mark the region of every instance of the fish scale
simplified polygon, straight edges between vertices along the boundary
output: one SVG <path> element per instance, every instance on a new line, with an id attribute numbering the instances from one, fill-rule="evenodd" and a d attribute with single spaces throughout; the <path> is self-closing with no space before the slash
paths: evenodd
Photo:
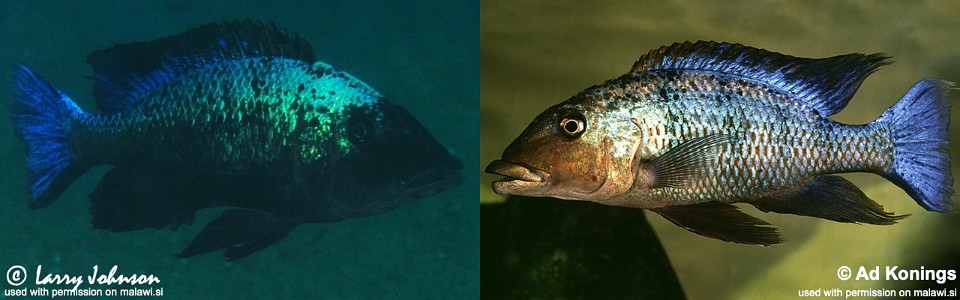
<path id="1" fill-rule="evenodd" d="M 107 163 L 128 160 L 130 154 L 152 153 L 156 151 L 183 152 L 187 149 L 206 149 L 191 159 L 195 165 L 206 165 L 216 161 L 235 169 L 247 168 L 251 164 L 273 163 L 283 157 L 287 145 L 302 139 L 319 142 L 315 144 L 305 144 L 301 150 L 304 160 L 320 160 L 330 149 L 316 146 L 343 134 L 334 130 L 343 119 L 340 112 L 349 106 L 356 107 L 371 105 L 381 95 L 364 84 L 352 83 L 357 79 L 338 71 L 328 71 L 331 67 L 322 63 L 311 66 L 299 61 L 278 58 L 269 60 L 258 58 L 225 63 L 201 69 L 185 75 L 154 93 L 145 95 L 141 107 L 134 108 L 149 114 L 132 113 L 104 115 L 84 115 L 76 121 L 83 132 L 76 139 L 80 149 L 97 147 L 104 138 L 116 147 L 94 159 L 108 159 Z M 170 128 L 180 128 L 194 133 L 162 138 Z M 346 153 L 349 149 L 346 143 L 336 142 L 338 153 Z M 301 133 L 296 130 L 297 122 L 313 124 Z M 251 86 L 260 82 L 259 88 L 272 92 L 256 93 Z M 350 95 L 316 93 L 328 90 L 336 90 Z M 356 85 L 357 89 L 336 89 L 340 86 Z M 172 101 L 168 99 L 191 99 L 187 101 Z M 317 100 L 297 102 L 300 98 Z M 230 74 L 227 78 L 213 74 Z"/>
<path id="2" fill-rule="evenodd" d="M 296 35 L 258 21 L 245 20 L 209 24 L 154 41 L 123 44 L 92 53 L 86 59 L 93 68 L 94 99 L 100 112 L 87 112 L 25 65 L 15 64 L 14 79 L 17 88 L 10 112 L 18 137 L 25 142 L 30 181 L 30 207 L 36 209 L 50 205 L 77 178 L 96 165 L 113 165 L 89 195 L 91 220 L 95 228 L 117 231 L 170 227 L 191 223 L 197 210 L 225 206 L 230 207 L 209 223 L 178 256 L 187 257 L 221 249 L 229 260 L 239 259 L 279 242 L 299 224 L 329 222 L 377 214 L 458 185 L 463 164 L 433 138 L 411 114 L 354 77 L 314 58 L 310 45 Z"/>
<path id="3" fill-rule="evenodd" d="M 787 95 L 723 74 L 691 74 L 679 72 L 675 74 L 647 73 L 641 78 L 620 78 L 637 84 L 626 83 L 616 85 L 624 88 L 623 95 L 656 95 L 651 99 L 641 97 L 607 100 L 629 102 L 636 106 L 632 111 L 640 119 L 641 145 L 648 145 L 640 155 L 641 159 L 651 160 L 662 155 L 672 147 L 687 140 L 714 134 L 732 135 L 736 140 L 736 147 L 727 147 L 719 152 L 716 164 L 728 167 L 712 171 L 692 184 L 691 188 L 669 188 L 654 191 L 677 204 L 702 203 L 706 198 L 731 203 L 747 199 L 761 197 L 774 190 L 794 187 L 819 175 L 841 172 L 880 171 L 888 167 L 892 160 L 888 129 L 878 126 L 856 126 L 837 124 L 810 111 L 798 110 L 806 106 L 790 99 Z M 814 148 L 799 156 L 784 156 L 796 150 L 805 149 L 812 144 Z M 714 98 L 731 95 L 729 101 L 716 102 Z M 733 126 L 723 126 L 723 119 L 733 119 Z M 784 127 L 793 128 L 788 134 Z M 591 93 L 605 93 L 599 90 Z"/>
<path id="4" fill-rule="evenodd" d="M 628 73 L 592 87 L 542 112 L 504 151 L 502 158 L 491 163 L 485 171 L 506 177 L 492 184 L 496 193 L 590 201 L 603 204 L 653 210 L 678 225 L 699 234 L 732 242 L 767 245 L 782 242 L 779 234 L 764 221 L 740 212 L 734 203 L 748 203 L 765 212 L 789 213 L 838 221 L 890 225 L 905 217 L 887 212 L 852 183 L 833 173 L 864 172 L 879 174 L 901 188 L 922 207 L 937 212 L 951 212 L 953 190 L 948 143 L 949 104 L 946 99 L 952 83 L 932 78 L 918 81 L 900 100 L 871 123 L 860 125 L 841 124 L 828 118 L 844 108 L 867 76 L 889 62 L 882 54 L 849 54 L 817 59 L 796 57 L 736 44 L 701 41 L 680 43 L 655 49 L 640 57 Z"/>

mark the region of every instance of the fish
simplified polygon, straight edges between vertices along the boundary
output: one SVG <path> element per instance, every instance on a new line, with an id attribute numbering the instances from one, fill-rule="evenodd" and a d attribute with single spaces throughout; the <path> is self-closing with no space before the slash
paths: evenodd
<path id="1" fill-rule="evenodd" d="M 491 185 L 496 194 L 588 201 L 608 205 L 649 210 L 694 233 L 729 242 L 768 246 L 784 242 L 776 228 L 765 221 L 742 212 L 733 204 L 745 203 L 765 212 L 786 213 L 848 223 L 891 225 L 907 216 L 889 213 L 851 182 L 836 174 L 854 172 L 876 173 L 902 189 L 925 210 L 944 213 L 952 211 L 953 181 L 950 165 L 948 127 L 950 116 L 948 93 L 954 83 L 932 77 L 920 80 L 876 120 L 866 124 L 843 124 L 829 118 L 845 108 L 866 77 L 891 61 L 883 54 L 849 54 L 817 59 L 791 56 L 739 44 L 705 41 L 676 43 L 655 49 L 640 57 L 625 74 L 586 89 L 540 113 L 484 172 L 505 176 Z"/>
<path id="2" fill-rule="evenodd" d="M 411 113 L 354 76 L 316 59 L 309 43 L 298 35 L 261 21 L 243 20 L 208 24 L 150 42 L 127 43 L 94 52 L 86 57 L 93 70 L 93 97 L 99 112 L 86 111 L 22 62 L 14 66 L 15 93 L 10 115 L 17 135 L 25 144 L 29 184 L 29 208 L 45 208 L 61 196 L 69 185 L 94 166 L 112 166 L 89 195 L 92 227 L 115 232 L 169 228 L 193 223 L 197 210 L 223 208 L 222 213 L 207 224 L 178 255 L 183 258 L 223 249 L 226 260 L 240 259 L 282 241 L 298 224 L 331 222 L 374 215 L 460 185 L 463 166 Z"/>

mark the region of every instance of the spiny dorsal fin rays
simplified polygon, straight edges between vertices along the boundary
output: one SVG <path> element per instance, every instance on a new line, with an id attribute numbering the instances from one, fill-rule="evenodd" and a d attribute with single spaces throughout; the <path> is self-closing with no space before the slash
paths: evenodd
<path id="1" fill-rule="evenodd" d="M 714 134 L 688 140 L 670 149 L 664 154 L 649 162 L 648 168 L 652 176 L 647 185 L 654 188 L 667 187 L 684 188 L 692 179 L 702 176 L 709 169 L 714 168 L 713 162 L 722 150 L 721 146 L 735 141 L 733 136 L 720 134 Z"/>
<path id="2" fill-rule="evenodd" d="M 766 85 L 778 88 L 796 99 L 814 107 L 822 116 L 830 116 L 842 110 L 847 104 L 866 77 L 882 66 L 890 63 L 887 57 L 881 54 L 850 54 L 818 59 L 795 57 L 739 44 L 721 43 L 708 41 L 678 43 L 653 50 L 639 58 L 632 67 L 630 72 L 674 71 L 687 70 L 708 71 L 734 75 L 759 81 Z"/>

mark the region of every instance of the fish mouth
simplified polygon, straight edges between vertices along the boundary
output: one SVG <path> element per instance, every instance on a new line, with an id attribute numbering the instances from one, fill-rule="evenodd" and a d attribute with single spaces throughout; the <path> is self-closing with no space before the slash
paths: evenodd
<path id="1" fill-rule="evenodd" d="M 462 172 L 463 166 L 462 162 L 458 159 L 451 157 L 446 164 L 441 166 L 423 170 L 417 174 L 408 178 L 400 183 L 400 189 L 404 195 L 416 198 L 420 198 L 432 195 L 449 189 L 458 186 L 462 180 Z"/>
<path id="2" fill-rule="evenodd" d="M 506 162 L 502 160 L 495 160 L 486 167 L 485 172 L 492 174 L 501 175 L 505 177 L 493 183 L 493 190 L 498 194 L 505 195 L 509 194 L 522 195 L 528 195 L 522 191 L 544 187 L 548 182 L 550 174 L 541 170 L 534 168 Z"/>

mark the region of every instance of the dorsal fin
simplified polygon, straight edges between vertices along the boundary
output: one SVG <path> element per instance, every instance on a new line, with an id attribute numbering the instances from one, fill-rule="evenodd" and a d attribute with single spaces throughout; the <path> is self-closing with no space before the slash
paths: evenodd
<path id="1" fill-rule="evenodd" d="M 183 72 L 211 62 L 262 56 L 291 58 L 311 63 L 315 60 L 312 49 L 306 41 L 297 36 L 276 28 L 272 23 L 268 25 L 258 21 L 245 20 L 214 23 L 191 29 L 179 35 L 166 37 L 155 41 L 124 44 L 94 52 L 87 57 L 87 61 L 94 69 L 94 95 L 99 109 L 105 113 L 121 111 L 128 107 L 144 94 L 165 84 Z"/>
<path id="2" fill-rule="evenodd" d="M 801 101 L 816 108 L 822 115 L 831 116 L 844 108 L 867 76 L 882 66 L 890 63 L 887 57 L 881 54 L 849 54 L 820 59 L 800 58 L 737 44 L 700 41 L 694 43 L 689 42 L 679 43 L 653 50 L 639 58 L 629 72 L 645 72 L 659 70 L 695 70 L 716 72 L 745 77 L 781 89 Z"/>

